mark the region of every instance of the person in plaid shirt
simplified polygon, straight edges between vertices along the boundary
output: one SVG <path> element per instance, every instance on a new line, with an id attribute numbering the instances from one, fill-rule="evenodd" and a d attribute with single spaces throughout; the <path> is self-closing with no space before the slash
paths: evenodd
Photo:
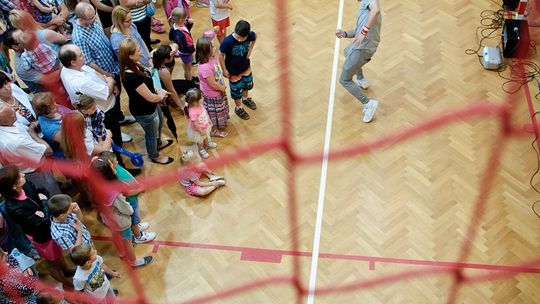
<path id="1" fill-rule="evenodd" d="M 77 18 L 73 25 L 72 42 L 79 47 L 84 55 L 85 64 L 89 66 L 99 73 L 113 78 L 118 85 L 120 83 L 119 72 L 119 65 L 117 59 L 110 42 L 105 34 L 103 29 L 96 19 L 96 13 L 95 9 L 91 4 L 84 2 L 79 2 L 75 8 L 75 13 Z M 118 87 L 118 93 L 116 97 L 115 111 L 117 111 L 118 119 L 121 124 L 135 123 L 135 119 L 131 116 L 124 116 L 120 108 L 120 87 Z"/>
<path id="2" fill-rule="evenodd" d="M 48 202 L 48 207 L 52 217 L 51 222 L 51 238 L 64 250 L 70 250 L 75 246 L 82 244 L 88 244 L 93 247 L 90 233 L 82 221 L 83 217 L 81 210 L 76 202 L 73 202 L 70 196 L 63 194 L 58 194 L 51 197 Z"/>
<path id="3" fill-rule="evenodd" d="M 21 33 L 19 37 L 21 45 L 25 50 L 21 55 L 21 62 L 23 69 L 27 71 L 31 69 L 37 70 L 44 74 L 56 71 L 59 67 L 59 63 L 57 55 L 55 51 L 47 45 L 40 42 L 34 35 L 26 33 Z"/>
<path id="4" fill-rule="evenodd" d="M 91 96 L 85 95 L 81 95 L 77 103 L 76 102 L 76 107 L 85 117 L 86 122 L 88 126 L 92 132 L 94 137 L 97 141 L 104 140 L 107 136 L 105 124 L 104 122 L 105 118 L 105 113 L 97 108 L 95 100 Z"/>

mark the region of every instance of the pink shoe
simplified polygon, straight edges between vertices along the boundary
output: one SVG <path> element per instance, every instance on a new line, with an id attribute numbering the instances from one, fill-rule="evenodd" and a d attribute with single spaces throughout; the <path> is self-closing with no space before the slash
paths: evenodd
<path id="1" fill-rule="evenodd" d="M 162 26 L 164 25 L 163 22 L 162 22 L 158 19 L 154 17 L 152 17 L 151 21 L 151 25 L 154 26 Z"/>

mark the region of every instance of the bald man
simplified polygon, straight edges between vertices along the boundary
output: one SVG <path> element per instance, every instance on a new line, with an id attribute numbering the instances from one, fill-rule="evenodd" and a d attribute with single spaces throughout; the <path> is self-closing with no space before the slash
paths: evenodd
<path id="1" fill-rule="evenodd" d="M 73 44 L 69 44 L 61 47 L 59 54 L 59 59 L 64 67 L 61 72 L 61 79 L 72 102 L 75 106 L 79 99 L 80 94 L 87 95 L 95 99 L 97 108 L 105 113 L 105 117 L 104 121 L 105 127 L 111 131 L 113 141 L 117 146 L 122 147 L 122 143 L 132 140 L 130 135 L 122 134 L 119 121 L 120 117 L 119 108 L 119 101 L 117 97 L 119 90 L 114 78 L 100 73 L 91 67 L 85 64 L 84 55 L 79 47 Z M 116 153 L 119 164 L 125 167 L 122 159 L 119 153 Z M 132 173 L 139 174 L 140 170 L 133 169 Z"/>
<path id="2" fill-rule="evenodd" d="M 36 131 L 38 125 L 32 124 L 27 127 L 17 122 L 17 117 L 15 112 L 10 105 L 3 103 L 0 106 L 0 163 L 2 166 L 9 164 L 16 166 L 21 172 L 26 174 L 26 178 L 38 187 L 42 187 L 49 191 L 49 195 L 59 194 L 60 190 L 56 181 L 50 174 L 43 172 L 39 169 L 42 159 L 47 156 L 51 156 L 53 151 L 49 145 L 39 137 Z"/>

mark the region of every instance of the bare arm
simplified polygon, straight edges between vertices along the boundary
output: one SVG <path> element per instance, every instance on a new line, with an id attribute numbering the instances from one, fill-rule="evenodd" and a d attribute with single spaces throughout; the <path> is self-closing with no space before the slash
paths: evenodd
<path id="1" fill-rule="evenodd" d="M 165 97 L 166 95 L 166 91 L 162 90 L 158 90 L 158 94 L 156 94 L 152 93 L 148 87 L 143 83 L 136 88 L 136 92 L 142 96 L 143 98 L 152 103 L 158 103 L 162 101 Z"/>
<path id="2" fill-rule="evenodd" d="M 226 89 L 228 87 L 223 84 L 220 84 L 215 80 L 216 79 L 212 76 L 205 78 L 210 86 L 211 87 L 215 90 L 222 91 L 223 93 Z"/>
<path id="3" fill-rule="evenodd" d="M 379 7 L 378 0 L 371 0 L 373 1 L 369 4 L 370 14 L 366 23 L 364 26 L 370 29 L 374 23 L 375 23 L 377 18 L 380 13 L 380 9 Z M 367 32 L 365 36 L 361 30 L 355 38 L 354 42 L 356 45 L 360 45 L 360 44 L 366 36 Z"/>
<path id="4" fill-rule="evenodd" d="M 120 273 L 118 271 L 114 270 L 111 269 L 108 265 L 104 264 L 101 264 L 102 268 L 105 272 L 106 273 L 114 277 L 119 278 L 121 277 Z"/>
<path id="5" fill-rule="evenodd" d="M 93 62 L 91 63 L 86 64 L 91 67 L 98 72 L 98 73 L 103 74 L 110 77 L 114 77 L 113 76 L 112 74 L 107 72 Z"/>
<path id="6" fill-rule="evenodd" d="M 233 10 L 232 9 L 232 5 L 228 2 L 230 1 L 222 2 L 221 2 L 217 0 L 210 0 L 213 1 L 216 8 L 227 9 Z"/>
<path id="7" fill-rule="evenodd" d="M 67 37 L 57 32 L 50 30 L 46 29 L 48 30 L 45 30 L 45 38 L 46 40 L 55 44 L 61 45 L 66 44 L 69 40 Z"/>
<path id="8" fill-rule="evenodd" d="M 106 130 L 107 134 L 105 139 L 103 140 L 100 139 L 98 143 L 93 145 L 95 146 L 94 147 L 92 151 L 92 155 L 96 155 L 104 151 L 109 151 L 111 150 L 112 142 L 112 133 L 109 131 L 111 130 Z"/>
<path id="9" fill-rule="evenodd" d="M 166 69 L 159 69 L 158 72 L 159 76 L 165 87 L 167 91 L 171 92 L 171 97 L 177 106 L 182 107 L 183 104 L 178 96 L 178 94 L 175 89 L 173 84 L 172 79 L 170 72 Z"/>
<path id="10" fill-rule="evenodd" d="M 83 220 L 83 215 L 81 210 L 79 206 L 76 202 L 73 202 L 72 205 L 73 206 L 72 211 L 82 223 Z"/>
<path id="11" fill-rule="evenodd" d="M 110 7 L 110 6 L 105 5 L 99 0 L 91 0 L 91 2 L 96 8 L 97 9 L 104 12 L 112 12 L 112 11 L 114 7 Z M 113 5 L 114 6 L 114 2 L 113 3 L 112 1 Z"/>
<path id="12" fill-rule="evenodd" d="M 219 62 L 223 72 L 224 77 L 228 78 L 230 76 L 228 71 L 225 66 L 225 54 L 224 54 L 220 52 L 219 57 Z"/>
<path id="13" fill-rule="evenodd" d="M 255 40 L 253 40 L 250 44 L 249 50 L 247 56 L 249 58 L 253 49 L 257 39 L 257 36 L 254 32 L 255 36 Z"/>
<path id="14" fill-rule="evenodd" d="M 54 11 L 54 8 L 50 6 L 45 6 L 42 4 L 37 0 L 32 0 L 32 5 L 34 6 L 40 11 L 44 13 L 50 13 Z"/>

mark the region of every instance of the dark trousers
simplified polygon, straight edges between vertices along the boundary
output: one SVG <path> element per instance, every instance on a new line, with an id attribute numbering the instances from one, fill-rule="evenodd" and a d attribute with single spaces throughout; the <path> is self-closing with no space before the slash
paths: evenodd
<path id="1" fill-rule="evenodd" d="M 151 17 L 146 16 L 146 18 L 140 21 L 134 23 L 136 26 L 138 31 L 146 45 L 149 51 L 152 51 L 151 42 L 150 44 L 151 37 L 150 39 L 151 29 Z"/>
<path id="2" fill-rule="evenodd" d="M 115 103 L 115 107 L 111 108 L 109 111 L 105 112 L 105 117 L 104 121 L 105 127 L 111 131 L 113 143 L 122 148 L 122 141 L 121 130 L 119 122 L 119 108 L 115 109 L 116 105 L 120 103 L 117 100 Z M 120 154 L 121 153 L 115 152 L 115 154 L 120 165 L 124 167 L 124 163 Z"/>

